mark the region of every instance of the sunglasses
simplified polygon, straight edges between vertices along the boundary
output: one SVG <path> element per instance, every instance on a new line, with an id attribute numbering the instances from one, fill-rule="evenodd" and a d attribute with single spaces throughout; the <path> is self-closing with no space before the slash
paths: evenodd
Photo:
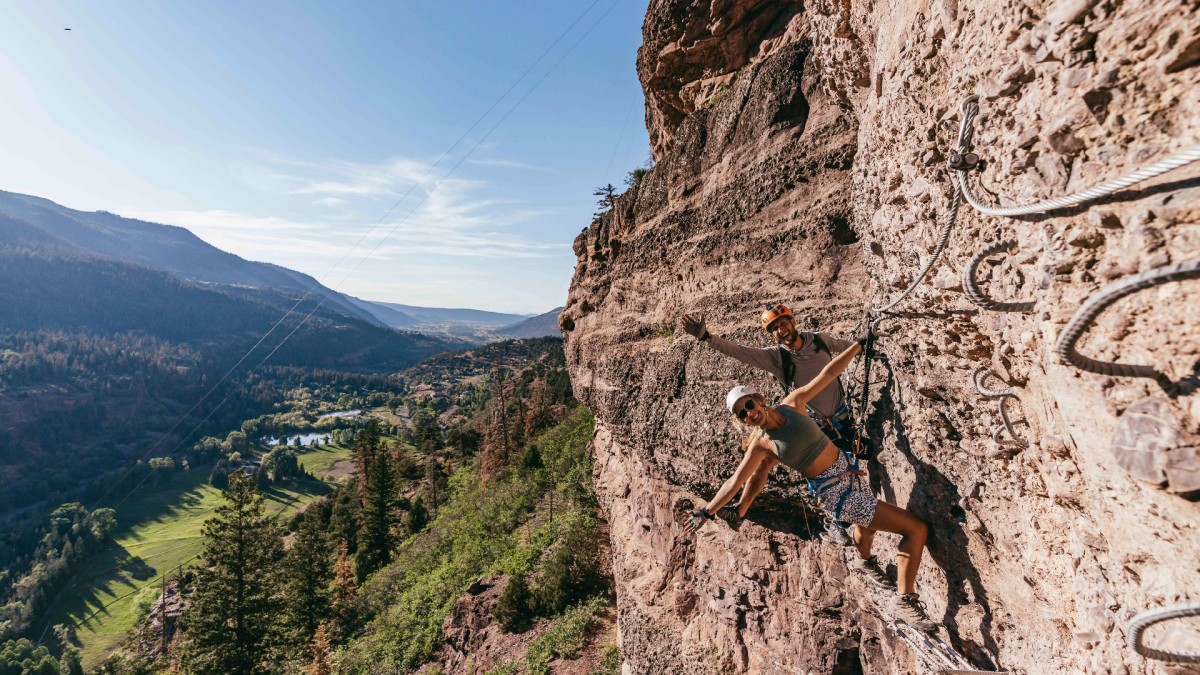
<path id="1" fill-rule="evenodd" d="M 752 400 L 747 400 L 743 408 L 737 411 L 736 415 L 739 420 L 745 420 L 748 414 L 748 411 L 755 409 L 755 402 L 751 399 Z"/>

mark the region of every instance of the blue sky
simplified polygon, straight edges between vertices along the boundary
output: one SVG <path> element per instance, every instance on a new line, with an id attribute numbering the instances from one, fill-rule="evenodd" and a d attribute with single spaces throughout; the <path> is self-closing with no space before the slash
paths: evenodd
<path id="1" fill-rule="evenodd" d="M 596 209 L 592 188 L 621 178 L 650 157 L 635 63 L 645 0 L 378 2 L 175 2 L 124 0 L 119 3 L 29 1 L 0 6 L 0 150 L 0 189 L 42 196 L 76 209 L 99 210 L 187 227 L 208 242 L 252 260 L 269 261 L 311 274 L 333 288 L 364 298 L 428 306 L 465 306 L 516 312 L 541 312 L 563 303 L 575 260 L 569 245 Z M 563 38 L 448 156 L 434 164 L 559 36 Z"/>

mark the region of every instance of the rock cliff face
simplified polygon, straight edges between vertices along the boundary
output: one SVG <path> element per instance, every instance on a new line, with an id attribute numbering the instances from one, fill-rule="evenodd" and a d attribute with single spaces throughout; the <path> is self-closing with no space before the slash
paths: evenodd
<path id="1" fill-rule="evenodd" d="M 712 331 L 751 344 L 769 343 L 754 321 L 763 303 L 783 300 L 795 309 L 802 327 L 847 334 L 869 305 L 880 305 L 907 287 L 930 257 L 953 192 L 944 157 L 955 141 L 961 98 L 980 95 L 975 145 L 988 164 L 969 180 L 984 202 L 1015 203 L 1059 196 L 1119 176 L 1200 141 L 1200 10 L 1188 3 L 1004 0 L 881 3 L 651 0 L 638 59 L 657 166 L 575 241 L 578 265 L 561 322 L 577 396 L 597 413 L 595 482 L 612 527 L 621 645 L 628 672 L 845 672 L 906 673 L 920 670 L 913 654 L 886 627 L 874 605 L 884 599 L 848 573 L 843 552 L 815 538 L 820 523 L 801 507 L 795 473 L 779 468 L 751 518 L 737 528 L 716 520 L 689 541 L 681 531 L 682 513 L 709 498 L 735 467 L 740 436 L 723 407 L 724 392 L 740 381 L 773 391 L 771 382 L 674 330 L 681 312 L 704 314 Z M 1055 341 L 1074 311 L 1101 286 L 1140 271 L 1200 257 L 1200 169 L 1168 175 L 1100 205 L 1020 219 L 984 217 L 964 204 L 944 253 L 928 277 L 884 325 L 868 423 L 882 449 L 870 475 L 877 494 L 922 516 L 932 536 L 917 584 L 947 639 L 981 668 L 1026 672 L 1169 672 L 1126 649 L 1127 620 L 1144 609 L 1200 597 L 1200 506 L 1180 494 L 1200 489 L 1200 393 L 1200 282 L 1169 283 L 1134 295 L 1105 311 L 1080 344 L 1081 352 L 1101 359 L 1154 365 L 1177 384 L 1170 394 L 1149 379 L 1107 378 L 1064 365 L 1052 354 Z M 977 278 L 991 298 L 1034 301 L 1032 313 L 992 313 L 970 303 L 962 292 L 961 270 L 979 249 L 1004 237 L 1017 240 L 1015 252 L 986 257 Z M 1009 403 L 1023 448 L 992 437 L 1000 421 L 997 402 L 977 393 L 971 375 L 990 367 L 1020 398 Z M 875 548 L 891 564 L 895 537 L 880 535 Z"/>

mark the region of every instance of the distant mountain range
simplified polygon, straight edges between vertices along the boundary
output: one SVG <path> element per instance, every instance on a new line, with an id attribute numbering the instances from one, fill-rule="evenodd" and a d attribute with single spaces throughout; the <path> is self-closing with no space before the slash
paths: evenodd
<path id="1" fill-rule="evenodd" d="M 558 307 L 548 312 L 531 317 L 512 325 L 496 330 L 496 334 L 511 338 L 532 338 L 553 336 L 558 337 L 562 335 L 558 326 L 558 317 L 564 307 Z"/>
<path id="2" fill-rule="evenodd" d="M 518 333 L 503 332 L 537 316 L 470 309 L 432 308 L 363 300 L 330 290 L 310 276 L 274 264 L 250 261 L 212 246 L 184 228 L 125 218 L 106 212 L 82 212 L 42 198 L 0 191 L 0 260 L 6 260 L 0 281 L 0 326 L 12 329 L 58 328 L 72 330 L 86 326 L 97 330 L 143 330 L 172 339 L 213 339 L 218 333 L 264 330 L 262 322 L 277 319 L 304 297 L 295 315 L 302 317 L 324 298 L 313 320 L 336 323 L 349 320 L 359 330 L 367 325 L 422 333 L 443 339 L 447 349 L 513 337 L 535 337 L 559 334 L 525 327 Z"/>
<path id="3" fill-rule="evenodd" d="M 0 329 L 8 332 L 50 330 L 100 334 L 134 333 L 197 346 L 223 359 L 241 354 L 270 332 L 254 358 L 270 356 L 273 364 L 351 370 L 388 371 L 402 369 L 438 352 L 470 346 L 466 341 L 393 330 L 347 297 L 315 284 L 312 278 L 275 265 L 251 262 L 212 247 L 182 228 L 125 219 L 112 214 L 79 212 L 39 198 L 0 192 Z M 330 299 L 317 307 L 326 292 Z"/>
<path id="4" fill-rule="evenodd" d="M 310 297 L 320 298 L 328 296 L 324 304 L 345 314 L 381 325 L 385 325 L 345 296 L 317 283 L 312 277 L 274 264 L 249 261 L 208 244 L 184 228 L 125 218 L 104 211 L 84 212 L 68 208 L 42 198 L 0 191 L 0 246 L 35 247 L 40 250 L 76 254 L 89 254 L 121 261 L 160 271 L 188 281 L 272 289 L 299 298 L 311 290 Z"/>

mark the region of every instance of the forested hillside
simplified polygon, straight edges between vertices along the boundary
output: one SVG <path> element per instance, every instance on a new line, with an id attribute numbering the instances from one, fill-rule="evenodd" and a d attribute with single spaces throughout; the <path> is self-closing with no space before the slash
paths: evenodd
<path id="1" fill-rule="evenodd" d="M 418 334 L 393 330 L 341 313 L 322 303 L 322 293 L 288 295 L 272 290 L 194 283 L 162 272 L 98 256 L 0 247 L 0 290 L 5 298 L 0 304 L 0 324 L 6 332 L 52 330 L 109 335 L 131 331 L 175 342 L 208 346 L 213 352 L 246 350 L 282 319 L 273 336 L 264 341 L 264 356 L 292 332 L 272 358 L 272 363 L 357 370 L 398 370 L 436 352 L 464 345 Z"/>
<path id="2" fill-rule="evenodd" d="M 273 672 L 410 672 L 419 668 L 503 673 L 546 672 L 551 660 L 577 659 L 579 672 L 616 673 L 606 535 L 591 488 L 591 415 L 573 400 L 560 339 L 516 340 L 436 357 L 393 377 L 276 367 L 262 372 L 249 397 L 230 409 L 217 432 L 189 444 L 167 464 L 155 459 L 128 477 L 117 496 L 185 467 L 210 473 L 210 483 L 227 489 L 225 500 L 205 527 L 202 556 L 166 585 L 169 610 L 147 605 L 142 623 L 98 672 L 147 673 L 176 669 L 188 673 Z M 9 618 L 31 626 L 90 554 L 103 547 L 116 524 L 113 510 L 74 504 L 58 509 L 50 530 L 28 527 L 29 535 L 44 538 L 36 556 L 11 558 Z M 316 432 L 335 447 L 346 447 L 352 471 L 334 491 L 282 523 L 265 510 L 265 497 L 307 475 L 291 446 L 264 446 L 265 439 Z M 15 640 L 3 647 L 0 668 L 18 658 L 44 663 L 45 673 L 76 672 L 78 639 L 69 626 L 52 632 L 48 650 Z M 165 368 L 184 355 L 149 351 L 141 369 Z M 245 613 L 247 631 L 228 631 L 230 611 Z M 166 654 L 162 653 L 163 610 L 171 615 Z M 33 567 L 54 570 L 52 578 L 28 574 Z M 230 558 L 235 539 L 249 555 Z M 241 578 L 250 584 L 245 595 L 235 589 Z M 19 635 L 22 627 L 10 622 L 8 635 Z M 232 607 L 227 599 L 245 596 L 244 604 Z M 15 550 L 29 550 L 32 541 L 21 541 Z"/>

